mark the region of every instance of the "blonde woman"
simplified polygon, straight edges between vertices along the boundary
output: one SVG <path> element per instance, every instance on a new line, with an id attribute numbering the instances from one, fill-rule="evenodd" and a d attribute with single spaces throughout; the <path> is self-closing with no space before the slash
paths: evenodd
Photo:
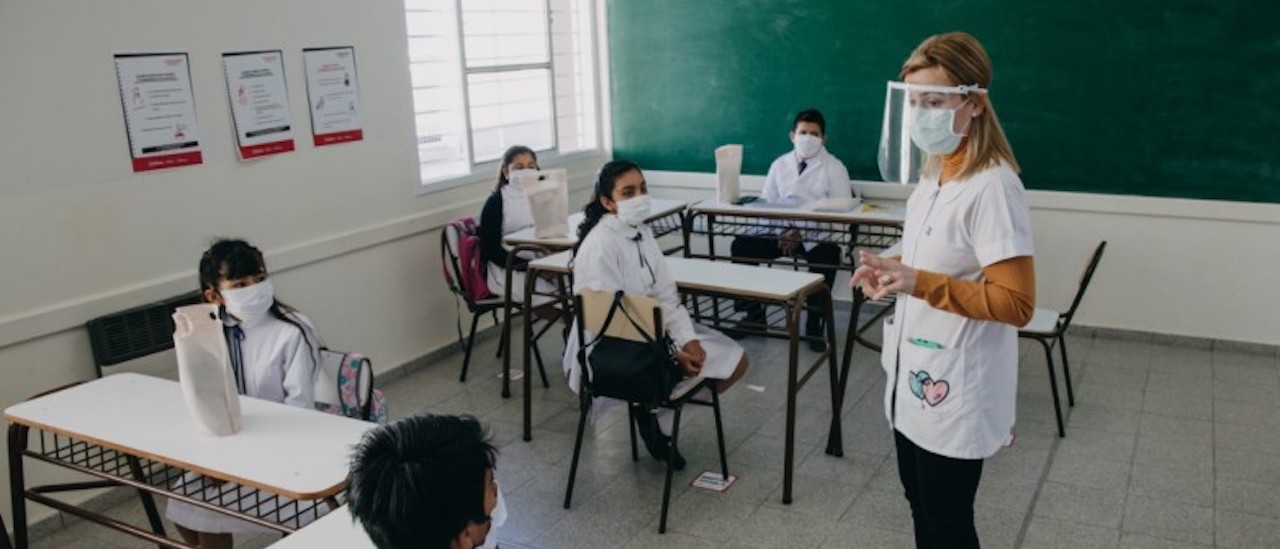
<path id="1" fill-rule="evenodd" d="M 887 259 L 863 253 L 851 282 L 874 300 L 897 294 L 895 314 L 885 322 L 882 364 L 888 377 L 885 395 L 886 414 L 894 431 L 900 477 L 913 514 L 917 547 L 979 547 L 972 509 L 984 461 L 1013 440 L 1017 378 L 1017 327 L 1028 323 L 1034 311 L 1035 279 L 1029 211 L 1016 160 L 998 121 L 989 94 L 993 65 L 979 41 L 965 33 L 948 33 L 929 37 L 914 50 L 901 69 L 900 83 L 890 83 L 890 94 L 901 93 L 901 100 L 889 103 L 903 105 L 902 130 L 925 158 L 920 180 L 908 201 L 901 256 Z"/>

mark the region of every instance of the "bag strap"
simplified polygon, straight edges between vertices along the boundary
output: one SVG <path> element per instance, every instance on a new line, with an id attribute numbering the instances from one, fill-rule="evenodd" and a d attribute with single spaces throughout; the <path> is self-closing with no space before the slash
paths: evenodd
<path id="1" fill-rule="evenodd" d="M 361 355 L 361 362 L 360 371 L 358 377 L 359 382 L 362 382 L 366 371 L 368 376 L 368 383 L 361 406 L 361 419 L 366 420 L 370 419 L 374 402 L 374 373 L 370 359 Z"/>
<path id="2" fill-rule="evenodd" d="M 601 339 L 611 324 L 617 311 L 621 310 L 623 315 L 630 323 L 648 344 L 656 344 L 657 342 L 655 337 L 646 332 L 644 328 L 635 320 L 622 304 L 622 300 L 624 296 L 624 292 L 620 290 L 615 292 L 612 302 L 599 332 L 596 336 L 587 346 L 593 345 Z"/>

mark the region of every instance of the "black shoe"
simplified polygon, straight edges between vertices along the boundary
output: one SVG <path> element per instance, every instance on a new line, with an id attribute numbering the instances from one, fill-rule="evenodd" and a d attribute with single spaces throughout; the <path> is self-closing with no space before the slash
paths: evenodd
<path id="1" fill-rule="evenodd" d="M 653 458 L 663 462 L 667 456 L 667 446 L 665 438 L 661 433 L 655 415 L 649 411 L 641 408 L 635 411 L 636 423 L 640 437 L 643 441 L 646 449 Z"/>
<path id="2" fill-rule="evenodd" d="M 647 450 L 654 459 L 660 461 L 666 461 L 669 454 L 673 455 L 672 464 L 674 470 L 681 471 L 688 465 L 684 457 L 676 450 L 672 453 L 670 446 L 670 437 L 662 434 L 655 415 L 647 411 L 640 411 L 637 420 L 638 430 Z"/>
<path id="3" fill-rule="evenodd" d="M 674 470 L 679 471 L 683 471 L 687 464 L 685 458 L 679 453 L 678 449 L 671 448 L 670 452 L 672 456 L 672 465 Z M 670 439 L 664 435 L 663 438 Z"/>
<path id="4" fill-rule="evenodd" d="M 819 353 L 826 351 L 827 346 L 825 330 L 822 322 L 809 322 L 806 328 L 806 337 L 808 341 L 808 345 L 811 351 Z"/>

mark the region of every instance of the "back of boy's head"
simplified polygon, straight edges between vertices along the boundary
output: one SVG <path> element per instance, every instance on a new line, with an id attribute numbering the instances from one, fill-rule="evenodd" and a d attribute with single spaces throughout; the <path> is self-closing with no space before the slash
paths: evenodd
<path id="1" fill-rule="evenodd" d="M 825 118 L 819 110 L 810 108 L 802 111 L 796 115 L 792 125 L 793 132 L 799 124 L 803 122 L 813 123 L 818 125 L 821 132 L 825 136 Z"/>
<path id="2" fill-rule="evenodd" d="M 483 426 L 472 416 L 419 415 L 377 428 L 366 434 L 356 449 L 351 462 L 348 489 L 350 513 L 361 523 L 375 545 L 381 549 L 448 548 L 451 542 L 471 522 L 479 524 L 489 519 L 484 507 L 486 490 L 485 473 L 494 467 L 497 451 L 490 443 Z"/>
<path id="3" fill-rule="evenodd" d="M 218 282 L 223 279 L 234 280 L 266 272 L 264 257 L 261 251 L 244 240 L 236 239 L 218 239 L 207 249 L 200 260 L 199 271 L 201 290 L 218 289 Z"/>

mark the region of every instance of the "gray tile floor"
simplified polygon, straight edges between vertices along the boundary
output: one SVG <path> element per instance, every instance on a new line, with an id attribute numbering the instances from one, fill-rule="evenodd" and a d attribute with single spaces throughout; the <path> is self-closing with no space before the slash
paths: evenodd
<path id="1" fill-rule="evenodd" d="M 664 467 L 651 459 L 630 460 L 625 415 L 618 409 L 589 426 L 572 509 L 561 508 L 577 416 L 576 401 L 551 363 L 552 388 L 535 387 L 533 442 L 521 442 L 519 384 L 512 399 L 501 399 L 493 336 L 478 345 L 468 383 L 457 382 L 460 353 L 393 383 L 386 389 L 394 417 L 422 412 L 471 413 L 488 423 L 501 452 L 498 471 L 512 517 L 499 534 L 504 547 L 684 547 L 912 547 L 911 519 L 897 479 L 891 441 L 881 404 L 884 377 L 875 354 L 858 350 L 844 409 L 846 456 L 837 459 L 823 453 L 830 408 L 825 374 L 815 376 L 799 402 L 794 503 L 781 504 L 786 344 L 758 339 L 743 340 L 754 367 L 747 379 L 724 398 L 729 465 L 740 480 L 725 494 L 709 493 L 688 486 L 699 471 L 713 468 L 717 457 L 711 412 L 691 409 L 682 428 L 682 448 L 690 467 L 676 477 L 668 534 L 656 534 Z M 986 463 L 977 502 L 978 528 L 984 547 L 1280 547 L 1280 369 L 1276 355 L 1229 352 L 1080 336 L 1069 339 L 1077 401 L 1068 418 L 1066 439 L 1056 438 L 1045 364 L 1040 348 L 1024 345 L 1019 381 L 1017 443 Z M 99 527 L 68 522 L 67 528 L 33 543 L 35 547 L 143 547 L 147 545 Z M 129 502 L 112 513 L 144 525 L 139 506 Z M 239 547 L 263 547 L 275 539 L 270 536 L 240 540 Z M 545 356 L 557 356 L 558 343 L 545 345 Z"/>

